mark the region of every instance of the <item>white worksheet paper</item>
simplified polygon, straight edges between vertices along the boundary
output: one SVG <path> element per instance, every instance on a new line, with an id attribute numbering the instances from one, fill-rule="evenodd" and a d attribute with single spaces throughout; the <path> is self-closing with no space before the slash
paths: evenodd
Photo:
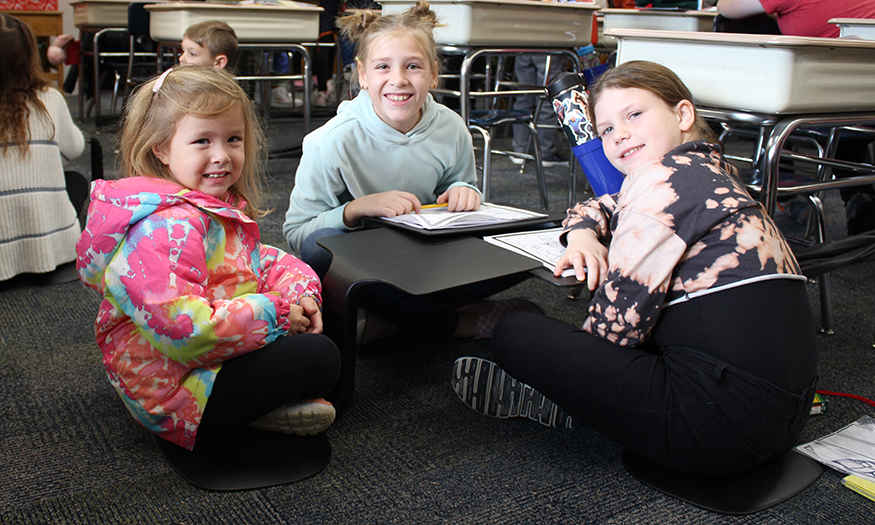
<path id="1" fill-rule="evenodd" d="M 829 467 L 844 473 L 854 475 L 875 482 L 875 418 L 868 416 L 864 416 L 853 423 L 839 430 L 824 437 L 796 447 L 797 451 Z"/>
<path id="2" fill-rule="evenodd" d="M 559 241 L 559 236 L 562 231 L 561 227 L 550 229 L 502 234 L 483 237 L 485 241 L 513 252 L 533 258 L 539 261 L 552 272 L 558 262 L 565 252 L 565 248 Z M 561 277 L 569 277 L 575 275 L 573 268 L 562 271 Z"/>
<path id="3" fill-rule="evenodd" d="M 384 220 L 403 224 L 428 230 L 470 227 L 532 219 L 547 216 L 547 214 L 505 206 L 488 203 L 482 203 L 478 210 L 466 212 L 449 212 L 446 207 L 430 208 L 423 208 L 420 213 L 412 213 L 391 217 L 385 217 Z"/>

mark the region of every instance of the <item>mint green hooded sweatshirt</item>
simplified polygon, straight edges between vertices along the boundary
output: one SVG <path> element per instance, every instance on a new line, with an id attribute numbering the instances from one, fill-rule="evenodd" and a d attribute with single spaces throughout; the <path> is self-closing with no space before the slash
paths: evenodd
<path id="1" fill-rule="evenodd" d="M 298 253 L 305 238 L 318 229 L 331 228 L 348 231 L 342 220 L 344 206 L 354 199 L 371 194 L 394 190 L 405 191 L 415 194 L 422 204 L 434 203 L 437 197 L 452 186 L 465 185 L 476 189 L 476 170 L 471 136 L 462 118 L 450 109 L 436 102 L 429 93 L 419 123 L 405 135 L 392 128 L 377 116 L 367 92 L 363 89 L 355 99 L 341 103 L 336 116 L 304 138 L 303 154 L 297 171 L 283 230 L 291 248 Z"/>

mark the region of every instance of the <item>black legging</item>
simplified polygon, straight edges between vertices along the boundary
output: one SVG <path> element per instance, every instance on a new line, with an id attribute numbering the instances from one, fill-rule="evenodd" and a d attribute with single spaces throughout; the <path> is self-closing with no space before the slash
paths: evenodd
<path id="1" fill-rule="evenodd" d="M 198 439 L 227 432 L 246 425 L 282 405 L 291 401 L 323 398 L 329 395 L 339 378 L 341 361 L 340 352 L 336 346 L 328 337 L 321 334 L 301 334 L 280 338 L 260 349 L 225 362 L 215 380 L 197 434 Z"/>
<path id="2" fill-rule="evenodd" d="M 816 377 L 816 347 L 814 326 L 804 282 L 782 279 L 749 284 L 692 299 L 664 309 L 649 343 L 637 348 L 620 347 L 558 320 L 519 312 L 504 319 L 493 332 L 492 349 L 496 363 L 512 376 L 535 388 L 593 429 L 639 456 L 682 471 L 706 474 L 723 474 L 746 470 L 794 446 L 808 418 Z"/>

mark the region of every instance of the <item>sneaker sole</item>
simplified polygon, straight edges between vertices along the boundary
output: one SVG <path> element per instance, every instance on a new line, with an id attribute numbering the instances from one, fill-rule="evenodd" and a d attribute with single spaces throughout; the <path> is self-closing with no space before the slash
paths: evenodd
<path id="1" fill-rule="evenodd" d="M 470 408 L 481 414 L 491 417 L 502 418 L 524 417 L 548 427 L 557 428 L 576 428 L 580 423 L 532 387 L 516 380 L 492 362 L 484 359 L 468 357 L 456 360 L 453 373 L 452 385 L 459 398 Z"/>
<path id="2" fill-rule="evenodd" d="M 318 434 L 324 431 L 332 425 L 336 416 L 336 409 L 332 406 L 319 403 L 292 403 L 278 408 L 261 418 L 249 424 L 250 427 L 261 430 L 294 434 L 301 436 Z"/>

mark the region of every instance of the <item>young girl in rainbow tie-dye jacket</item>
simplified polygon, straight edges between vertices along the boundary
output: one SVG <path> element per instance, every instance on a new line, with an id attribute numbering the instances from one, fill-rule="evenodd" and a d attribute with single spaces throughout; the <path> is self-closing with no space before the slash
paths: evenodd
<path id="1" fill-rule="evenodd" d="M 334 408 L 325 399 L 339 378 L 340 352 L 322 332 L 320 282 L 310 266 L 276 248 L 260 244 L 259 228 L 253 218 L 259 215 L 260 150 L 265 140 L 248 97 L 229 74 L 217 69 L 187 66 L 168 71 L 139 90 L 130 103 L 119 139 L 126 179 L 94 182 L 87 224 L 77 246 L 80 280 L 105 295 L 94 327 L 109 379 L 133 416 L 149 430 L 189 450 L 201 439 L 249 424 L 258 429 L 300 434 L 320 433 L 334 422 Z"/>

